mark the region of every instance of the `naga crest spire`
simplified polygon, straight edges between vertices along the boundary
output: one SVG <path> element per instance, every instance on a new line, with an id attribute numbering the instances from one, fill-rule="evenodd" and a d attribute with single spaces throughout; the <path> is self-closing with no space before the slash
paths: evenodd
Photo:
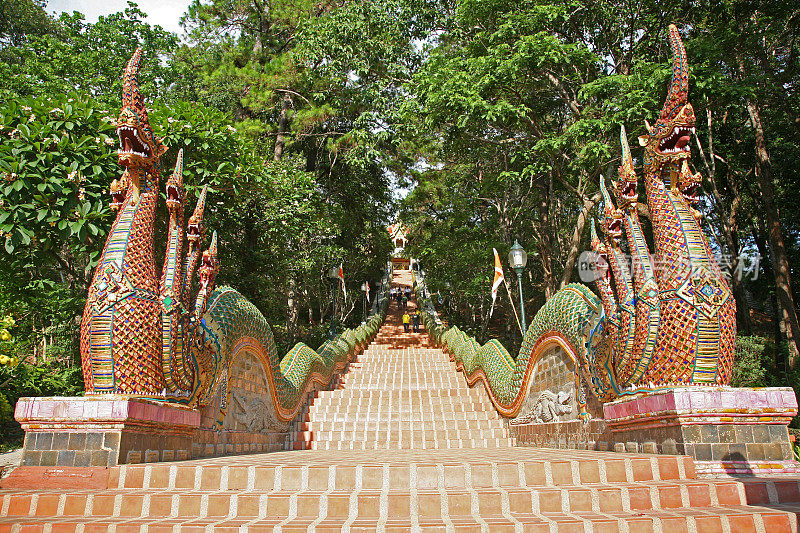
<path id="1" fill-rule="evenodd" d="M 620 203 L 620 207 L 623 208 L 627 205 L 636 203 L 638 196 L 637 191 L 638 179 L 636 175 L 629 145 L 628 145 L 626 128 L 622 125 L 620 132 L 620 141 L 622 153 L 621 164 L 618 170 L 619 176 L 618 180 L 612 183 L 615 190 L 615 195 Z"/>
<path id="2" fill-rule="evenodd" d="M 143 98 L 139 89 L 138 76 L 143 55 L 142 47 L 138 47 L 129 61 L 124 72 L 123 77 L 122 110 L 129 109 L 138 115 L 142 122 L 149 125 L 147 111 L 144 105 Z"/>
<path id="3" fill-rule="evenodd" d="M 666 100 L 661 112 L 659 120 L 667 122 L 674 120 L 683 106 L 687 105 L 688 101 L 688 65 L 685 48 L 681 39 L 679 31 L 675 25 L 669 25 L 669 35 L 670 45 L 673 57 L 672 76 L 670 87 Z"/>
<path id="4" fill-rule="evenodd" d="M 695 130 L 695 116 L 692 105 L 688 101 L 688 65 L 685 49 L 676 25 L 669 25 L 669 36 L 673 59 L 671 84 L 663 107 L 659 117 L 654 126 L 645 121 L 648 133 L 639 138 L 639 143 L 650 151 L 652 156 L 657 159 L 659 164 L 668 163 L 674 163 L 671 176 L 672 186 L 676 185 L 675 180 L 679 165 L 679 160 L 690 158 L 690 146 L 691 136 Z"/>
<path id="5" fill-rule="evenodd" d="M 622 213 L 615 205 L 605 185 L 605 178 L 601 175 L 600 182 L 600 189 L 603 196 L 604 203 L 603 208 L 603 230 L 609 238 L 618 241 L 622 235 L 623 217 Z"/>
<path id="6" fill-rule="evenodd" d="M 120 146 L 118 153 L 118 163 L 126 169 L 120 180 L 114 180 L 111 185 L 112 209 L 119 209 L 128 193 L 135 204 L 138 200 L 143 189 L 152 185 L 153 181 L 157 182 L 160 169 L 160 157 L 168 150 L 153 132 L 139 87 L 138 76 L 143 53 L 141 47 L 137 49 L 127 64 L 123 77 L 122 108 L 117 123 L 117 130 Z"/>
<path id="7" fill-rule="evenodd" d="M 187 226 L 187 238 L 189 242 L 189 246 L 193 250 L 197 248 L 202 240 L 205 233 L 205 229 L 203 223 L 203 218 L 207 192 L 208 186 L 204 185 L 193 213 L 189 219 Z"/>
<path id="8" fill-rule="evenodd" d="M 177 209 L 182 209 L 184 200 L 185 191 L 183 185 L 183 149 L 179 149 L 174 170 L 166 185 L 166 201 L 167 207 L 171 212 Z"/>

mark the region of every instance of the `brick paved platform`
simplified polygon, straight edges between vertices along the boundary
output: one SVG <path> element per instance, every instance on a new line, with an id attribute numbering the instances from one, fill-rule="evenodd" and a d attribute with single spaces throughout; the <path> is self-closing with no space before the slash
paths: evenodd
<path id="1" fill-rule="evenodd" d="M 20 468 L 0 485 L 0 531 L 390 531 L 685 532 L 797 532 L 796 510 L 800 510 L 800 486 L 797 478 L 699 479 L 690 457 L 517 447 L 481 388 L 468 389 L 446 356 L 428 344 L 426 333 L 403 333 L 395 304 L 382 332 L 351 368 L 336 390 L 319 393 L 287 441 L 296 451 L 103 468 Z M 402 274 L 397 281 L 409 282 Z"/>

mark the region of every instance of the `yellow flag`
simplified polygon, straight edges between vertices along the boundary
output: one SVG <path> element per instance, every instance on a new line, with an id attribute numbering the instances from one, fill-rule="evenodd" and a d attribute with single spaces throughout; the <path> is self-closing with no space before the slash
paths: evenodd
<path id="1" fill-rule="evenodd" d="M 492 289 L 493 306 L 496 299 L 498 289 L 500 285 L 504 280 L 504 274 L 501 262 L 497 250 L 493 248 L 495 263 L 495 271 L 493 284 Z"/>

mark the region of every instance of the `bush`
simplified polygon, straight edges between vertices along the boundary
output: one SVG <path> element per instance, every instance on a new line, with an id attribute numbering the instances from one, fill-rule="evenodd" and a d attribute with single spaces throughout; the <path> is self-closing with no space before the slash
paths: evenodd
<path id="1" fill-rule="evenodd" d="M 13 410 L 11 406 L 5 397 L 0 391 L 0 426 L 4 426 L 10 424 L 13 420 Z"/>
<path id="2" fill-rule="evenodd" d="M 2 392 L 13 406 L 20 397 L 33 396 L 79 396 L 84 394 L 84 386 L 82 372 L 80 366 L 54 361 L 47 361 L 36 365 L 23 362 L 12 368 L 5 367 L 0 369 L 0 382 L 3 386 Z"/>
<path id="3" fill-rule="evenodd" d="M 767 371 L 765 367 L 766 357 L 767 339 L 756 336 L 738 336 L 736 342 L 736 352 L 734 362 L 731 385 L 735 387 L 761 387 L 770 385 L 766 379 Z"/>

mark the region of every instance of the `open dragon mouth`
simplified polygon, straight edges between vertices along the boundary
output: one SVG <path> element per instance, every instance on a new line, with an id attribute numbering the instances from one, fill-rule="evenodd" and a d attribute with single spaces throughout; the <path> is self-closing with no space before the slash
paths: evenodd
<path id="1" fill-rule="evenodd" d="M 622 229 L 622 222 L 619 218 L 614 218 L 608 225 L 608 229 L 609 233 L 613 236 L 617 236 L 621 235 Z"/>
<path id="2" fill-rule="evenodd" d="M 111 202 L 110 207 L 115 210 L 117 210 L 123 205 L 127 192 L 124 188 L 120 190 L 114 191 L 111 192 Z"/>
<path id="3" fill-rule="evenodd" d="M 150 147 L 139 137 L 138 129 L 130 126 L 121 126 L 117 129 L 120 145 L 119 154 L 124 155 L 128 154 L 138 156 L 144 158 L 150 158 Z"/>
<path id="4" fill-rule="evenodd" d="M 620 195 L 624 200 L 629 201 L 634 200 L 637 196 L 637 182 L 633 181 L 627 181 L 622 184 L 620 191 Z"/>
<path id="5" fill-rule="evenodd" d="M 209 273 L 213 271 L 216 265 L 214 257 L 209 257 L 205 251 L 201 261 L 201 269 L 200 267 L 201 274 L 205 272 L 209 272 Z"/>
<path id="6" fill-rule="evenodd" d="M 671 134 L 660 141 L 658 147 L 658 151 L 663 154 L 671 154 L 685 152 L 690 152 L 690 148 L 689 144 L 691 140 L 691 136 L 695 131 L 695 127 L 690 127 L 676 126 L 673 130 Z"/>
<path id="7" fill-rule="evenodd" d="M 167 198 L 166 200 L 168 207 L 176 207 L 180 205 L 183 199 L 183 194 L 179 187 L 169 184 L 168 184 L 166 188 L 166 192 Z"/>
<path id="8" fill-rule="evenodd" d="M 688 202 L 695 202 L 699 200 L 699 196 L 698 194 L 699 188 L 699 184 L 694 184 L 681 188 L 680 191 L 681 193 Z"/>
<path id="9" fill-rule="evenodd" d="M 187 238 L 192 241 L 195 241 L 200 239 L 202 232 L 200 225 L 195 223 L 189 223 L 187 226 Z"/>

